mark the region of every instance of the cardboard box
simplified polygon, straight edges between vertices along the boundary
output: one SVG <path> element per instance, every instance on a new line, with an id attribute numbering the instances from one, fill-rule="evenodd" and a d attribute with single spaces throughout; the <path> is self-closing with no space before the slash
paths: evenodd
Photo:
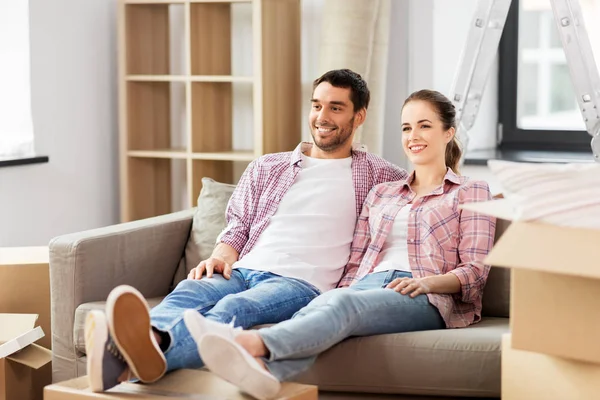
<path id="1" fill-rule="evenodd" d="M 538 353 L 512 349 L 510 333 L 503 336 L 502 349 L 502 400 L 529 400 L 533 399 L 556 400 L 588 400 L 600 398 L 600 365 L 570 360 Z"/>
<path id="2" fill-rule="evenodd" d="M 41 327 L 35 327 L 37 315 L 31 314 L 0 314 L 0 400 L 41 400 L 43 395 L 43 387 L 51 382 L 51 351 L 34 343 L 45 335 Z"/>
<path id="3" fill-rule="evenodd" d="M 89 390 L 87 377 L 82 377 L 46 387 L 44 391 L 44 400 L 50 400 L 121 399 L 153 399 L 180 398 L 200 400 L 249 400 L 250 396 L 241 394 L 238 388 L 205 370 L 176 370 L 155 383 L 147 385 L 143 384 L 123 383 L 104 393 L 93 393 Z M 318 400 L 318 388 L 314 386 L 291 383 L 284 383 L 277 400 Z"/>
<path id="4" fill-rule="evenodd" d="M 50 301 L 49 266 L 49 257 L 48 246 L 36 247 L 0 248 L 0 313 L 38 314 L 38 322 L 46 335 L 37 344 L 51 350 Z"/>
<path id="5" fill-rule="evenodd" d="M 600 283 L 600 230 L 581 229 L 555 226 L 538 222 L 513 221 L 489 254 L 485 262 L 492 265 L 512 268 L 511 280 L 511 318 L 512 348 L 537 352 L 600 364 L 600 347 L 597 342 L 600 337 Z M 468 209 L 510 221 L 514 213 L 507 199 L 465 205 Z"/>

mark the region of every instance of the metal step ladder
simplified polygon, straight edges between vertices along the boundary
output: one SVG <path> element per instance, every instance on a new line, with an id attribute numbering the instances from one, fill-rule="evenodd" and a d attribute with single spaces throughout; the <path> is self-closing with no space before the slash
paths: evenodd
<path id="1" fill-rule="evenodd" d="M 457 134 L 466 149 L 468 144 L 468 134 L 474 123 L 478 113 L 486 81 L 496 55 L 510 6 L 512 0 L 478 0 L 478 5 L 474 15 L 467 39 L 452 86 L 450 97 L 456 108 Z M 550 0 L 556 23 L 580 110 L 588 132 L 591 136 L 591 146 L 595 161 L 600 163 L 600 82 L 600 78 L 584 22 L 581 7 L 578 0 Z"/>

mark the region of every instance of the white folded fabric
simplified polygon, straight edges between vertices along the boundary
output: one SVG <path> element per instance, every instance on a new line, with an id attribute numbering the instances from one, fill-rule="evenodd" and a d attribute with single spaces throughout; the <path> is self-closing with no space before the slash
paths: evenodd
<path id="1" fill-rule="evenodd" d="M 492 172 L 498 179 L 505 191 L 504 196 L 514 205 L 516 213 L 515 220 L 537 220 L 557 225 L 584 228 L 600 229 L 600 164 L 595 163 L 575 164 L 546 164 L 522 163 L 494 160 L 489 160 L 488 165 Z"/>

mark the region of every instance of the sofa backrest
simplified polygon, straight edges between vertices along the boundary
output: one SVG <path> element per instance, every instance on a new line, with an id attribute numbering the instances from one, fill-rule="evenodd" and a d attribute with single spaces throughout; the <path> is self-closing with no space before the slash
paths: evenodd
<path id="1" fill-rule="evenodd" d="M 510 281 L 511 269 L 492 266 L 490 271 L 484 291 L 482 302 L 482 315 L 490 317 L 509 317 L 510 301 Z M 497 241 L 500 237 L 510 225 L 510 221 L 498 219 L 496 223 L 495 241 Z"/>

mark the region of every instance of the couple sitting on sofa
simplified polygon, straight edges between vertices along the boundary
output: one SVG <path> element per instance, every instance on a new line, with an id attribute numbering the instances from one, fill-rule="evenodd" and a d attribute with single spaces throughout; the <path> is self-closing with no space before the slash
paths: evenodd
<path id="1" fill-rule="evenodd" d="M 378 157 L 353 147 L 354 132 L 365 121 L 370 94 L 364 79 L 350 70 L 333 70 L 315 80 L 309 121 L 314 144 L 301 143 L 293 152 L 266 155 L 249 164 L 227 206 L 227 225 L 211 257 L 198 265 L 158 306 L 150 311 L 144 298 L 134 288 L 119 285 L 108 297 L 105 314 L 96 310 L 88 314 L 85 328 L 88 374 L 92 391 L 107 390 L 122 381 L 136 378 L 143 382 L 155 382 L 171 369 L 206 367 L 254 397 L 267 399 L 277 394 L 281 383 L 310 367 L 317 355 L 348 337 L 425 330 L 466 327 L 480 320 L 482 295 L 489 269 L 481 262 L 493 245 L 495 219 L 458 208 L 464 203 L 490 200 L 488 184 L 456 175 L 461 152 L 455 137 L 455 110 L 451 102 L 438 92 L 424 90 L 413 93 L 405 102 L 402 111 L 402 145 L 415 170 L 410 174 Z M 277 324 L 260 330 L 244 330 L 260 324 Z"/>

